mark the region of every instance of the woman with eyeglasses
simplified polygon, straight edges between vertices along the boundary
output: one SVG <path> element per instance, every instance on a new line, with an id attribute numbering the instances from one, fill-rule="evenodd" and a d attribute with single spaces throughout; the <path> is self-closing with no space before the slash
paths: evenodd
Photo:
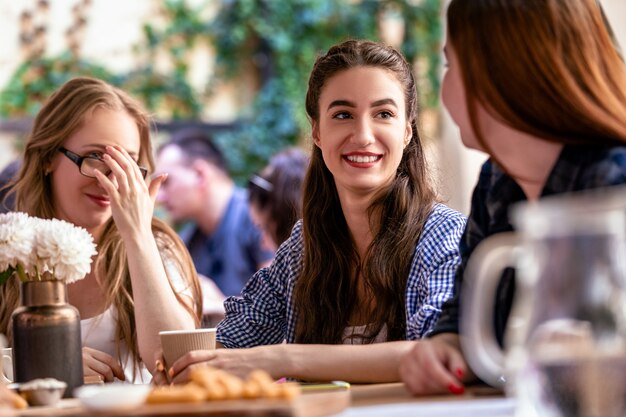
<path id="1" fill-rule="evenodd" d="M 68 286 L 68 300 L 80 312 L 83 343 L 83 363 L 85 376 L 100 376 L 107 383 L 115 379 L 146 383 L 150 382 L 153 362 L 160 347 L 158 331 L 197 328 L 201 311 L 199 286 L 193 264 L 185 247 L 171 228 L 153 217 L 154 199 L 165 175 L 146 181 L 147 172 L 154 167 L 149 133 L 150 121 L 140 104 L 125 93 L 99 80 L 90 78 L 76 78 L 65 83 L 46 102 L 36 117 L 32 131 L 25 145 L 22 165 L 13 189 L 16 199 L 16 209 L 41 218 L 58 218 L 84 228 L 93 235 L 98 251 L 89 274 L 83 279 Z M 0 332 L 11 335 L 10 316 L 18 305 L 19 281 L 14 277 L 0 289 Z"/>

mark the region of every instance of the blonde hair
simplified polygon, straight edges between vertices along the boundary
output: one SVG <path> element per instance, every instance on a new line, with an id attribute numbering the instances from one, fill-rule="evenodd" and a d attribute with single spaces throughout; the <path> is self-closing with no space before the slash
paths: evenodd
<path id="1" fill-rule="evenodd" d="M 53 203 L 51 183 L 46 171 L 64 141 L 76 131 L 93 111 L 100 108 L 127 112 L 135 121 L 140 133 L 140 145 L 138 164 L 152 170 L 154 166 L 150 136 L 150 119 L 139 103 L 124 92 L 98 79 L 83 77 L 70 80 L 58 89 L 46 102 L 34 120 L 34 126 L 25 146 L 23 162 L 13 189 L 16 197 L 16 209 L 41 218 L 52 218 L 56 215 Z M 117 310 L 116 338 L 118 357 L 120 350 L 120 343 L 124 342 L 136 363 L 141 361 L 138 348 L 132 289 L 125 247 L 112 217 L 107 223 L 98 243 L 98 254 L 93 266 L 96 278 L 104 290 L 106 306 L 115 306 Z M 191 290 L 194 301 L 193 308 L 188 307 L 176 293 L 177 300 L 196 318 L 196 325 L 199 325 L 202 308 L 201 294 L 197 275 L 190 255 L 175 231 L 159 219 L 152 219 L 152 229 L 162 258 L 172 262 Z M 19 303 L 19 281 L 13 276 L 0 290 L 0 331 L 10 335 L 10 316 Z M 168 275 L 171 286 L 173 279 Z"/>

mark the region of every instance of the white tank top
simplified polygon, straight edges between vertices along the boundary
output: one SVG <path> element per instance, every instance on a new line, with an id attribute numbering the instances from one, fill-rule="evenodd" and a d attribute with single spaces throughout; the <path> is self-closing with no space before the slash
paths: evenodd
<path id="1" fill-rule="evenodd" d="M 117 358 L 115 337 L 117 318 L 117 312 L 115 306 L 110 306 L 106 311 L 99 315 L 88 319 L 81 320 L 81 330 L 82 346 L 92 348 L 106 353 L 119 360 L 123 368 L 127 382 L 142 384 L 150 383 L 152 376 L 145 366 L 143 362 L 136 364 L 129 353 L 126 344 L 120 343 L 120 350 L 121 358 Z M 133 369 L 136 368 L 136 375 L 133 380 Z"/>
<path id="2" fill-rule="evenodd" d="M 128 351 L 128 349 L 125 343 L 120 343 L 120 358 L 117 357 L 115 340 L 116 336 L 117 310 L 112 304 L 106 311 L 99 315 L 88 319 L 81 320 L 81 330 L 82 346 L 99 350 L 106 353 L 119 360 L 124 370 L 126 381 L 139 384 L 146 384 L 151 382 L 152 376 L 143 362 L 135 363 Z M 193 298 L 192 288 L 183 278 L 171 259 L 162 255 L 162 259 L 173 286 L 175 292 L 181 295 Z M 133 369 L 136 368 L 136 376 L 133 380 Z"/>

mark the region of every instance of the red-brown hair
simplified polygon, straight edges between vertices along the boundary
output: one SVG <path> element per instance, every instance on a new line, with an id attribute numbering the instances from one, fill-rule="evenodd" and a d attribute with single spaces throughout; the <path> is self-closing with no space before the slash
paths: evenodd
<path id="1" fill-rule="evenodd" d="M 602 12 L 596 0 L 452 0 L 447 12 L 449 41 L 457 55 L 464 83 L 469 117 L 477 139 L 485 149 L 489 150 L 479 126 L 476 107 L 478 103 L 493 115 L 517 130 L 554 142 L 577 145 L 600 145 L 626 142 L 626 71 Z"/>

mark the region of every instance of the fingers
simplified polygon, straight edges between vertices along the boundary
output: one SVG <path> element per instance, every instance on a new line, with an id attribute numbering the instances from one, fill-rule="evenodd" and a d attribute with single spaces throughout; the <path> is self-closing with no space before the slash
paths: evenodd
<path id="1" fill-rule="evenodd" d="M 138 231 L 144 232 L 149 230 L 154 208 L 156 194 L 160 185 L 166 178 L 157 178 L 149 189 L 137 164 L 124 149 L 118 146 L 106 146 L 106 153 L 101 157 L 111 171 L 111 175 L 106 176 L 98 171 L 94 174 L 99 184 L 106 192 L 111 202 L 111 210 L 113 218 L 123 237 Z"/>
<path id="2" fill-rule="evenodd" d="M 468 367 L 463 356 L 461 352 L 455 349 L 451 349 L 449 353 L 449 362 L 447 368 L 457 379 L 459 382 L 466 381 L 469 373 Z"/>
<path id="3" fill-rule="evenodd" d="M 467 369 L 461 353 L 458 349 L 445 343 L 431 339 L 417 342 L 412 350 L 404 356 L 401 362 L 400 374 L 408 389 L 415 394 L 429 394 L 449 392 L 456 394 L 461 394 L 465 391 L 461 380 Z"/>
<path id="4" fill-rule="evenodd" d="M 148 187 L 150 198 L 152 199 L 153 203 L 156 202 L 156 198 L 158 194 L 160 187 L 167 178 L 169 174 L 165 173 L 164 173 L 157 176 L 151 180 Z"/>
<path id="5" fill-rule="evenodd" d="M 122 381 L 125 380 L 125 374 L 123 369 L 116 359 L 104 352 L 95 349 L 84 347 L 83 350 L 83 359 L 84 371 L 86 375 L 92 375 L 97 374 L 102 375 L 106 382 L 113 382 L 115 377 Z"/>
<path id="6" fill-rule="evenodd" d="M 100 185 L 106 192 L 110 199 L 116 196 L 115 194 L 118 189 L 117 180 L 115 183 L 110 179 L 102 173 L 98 171 L 95 171 L 94 174 Z"/>
<path id="7" fill-rule="evenodd" d="M 118 183 L 118 188 L 121 193 L 127 193 L 133 189 L 130 185 L 130 183 L 145 183 L 142 177 L 137 164 L 130 156 L 125 149 L 116 145 L 114 146 L 108 146 L 105 148 L 107 153 L 102 156 L 103 160 L 111 170 Z"/>
<path id="8" fill-rule="evenodd" d="M 201 367 L 205 367 L 208 365 L 205 363 L 196 363 L 189 366 L 185 368 L 180 372 L 172 376 L 171 368 L 170 371 L 171 380 L 173 384 L 180 384 L 185 383 L 191 380 L 191 375 L 194 370 Z"/>
<path id="9" fill-rule="evenodd" d="M 410 392 L 414 394 L 432 394 L 437 393 L 436 387 L 432 386 L 429 373 L 427 366 L 435 359 L 429 359 L 426 350 L 427 346 L 422 346 L 423 342 L 417 342 L 416 346 L 407 354 L 402 358 L 399 371 L 401 378 Z M 445 389 L 440 388 L 439 392 L 445 392 Z M 422 362 L 427 361 L 426 366 Z"/>
<path id="10" fill-rule="evenodd" d="M 154 372 L 152 380 L 152 384 L 158 386 L 165 386 L 170 384 L 166 376 L 165 372 Z"/>
<path id="11" fill-rule="evenodd" d="M 198 350 L 189 352 L 173 363 L 168 372 L 173 382 L 179 382 L 188 380 L 190 370 L 197 366 L 199 364 L 205 366 L 209 364 L 208 362 L 217 356 L 215 351 L 211 350 Z"/>
<path id="12" fill-rule="evenodd" d="M 462 394 L 464 391 L 464 387 L 462 382 L 450 368 L 451 356 L 455 355 L 455 353 L 450 346 L 443 351 L 436 352 L 438 360 L 434 360 L 431 364 L 430 374 L 432 377 L 432 381 L 439 387 L 445 387 L 446 390 L 454 394 Z"/>
<path id="13" fill-rule="evenodd" d="M 156 385 L 169 385 L 171 382 L 167 371 L 164 365 L 163 359 L 161 354 L 158 354 L 159 359 L 156 360 L 155 364 L 155 368 L 153 372 L 153 383 Z"/>
<path id="14" fill-rule="evenodd" d="M 117 189 L 121 193 L 126 193 L 130 190 L 129 181 L 127 174 L 127 168 L 124 167 L 125 164 L 114 158 L 108 154 L 103 154 L 102 159 L 107 165 L 110 169 L 113 176 L 117 181 L 118 185 Z"/>
<path id="15" fill-rule="evenodd" d="M 124 175 L 137 181 L 144 182 L 144 179 L 139 168 L 138 164 L 128 153 L 125 149 L 117 145 L 112 146 L 107 146 L 106 149 L 107 153 L 111 158 L 115 160 L 121 169 Z"/>
<path id="16" fill-rule="evenodd" d="M 119 146 L 106 146 L 106 152 L 101 158 L 110 169 L 113 176 L 109 181 L 115 180 L 117 183 L 117 187 L 114 187 L 121 193 L 127 193 L 132 190 L 131 183 L 140 184 L 146 184 L 137 163 L 131 157 L 126 150 Z"/>

